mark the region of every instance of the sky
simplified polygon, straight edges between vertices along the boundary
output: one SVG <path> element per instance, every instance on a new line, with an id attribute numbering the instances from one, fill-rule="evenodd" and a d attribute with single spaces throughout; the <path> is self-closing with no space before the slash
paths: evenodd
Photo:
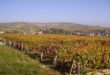
<path id="1" fill-rule="evenodd" d="M 91 25 L 104 26 L 110 26 L 110 0 L 0 0 L 0 22 L 67 22 L 83 24 Z"/>

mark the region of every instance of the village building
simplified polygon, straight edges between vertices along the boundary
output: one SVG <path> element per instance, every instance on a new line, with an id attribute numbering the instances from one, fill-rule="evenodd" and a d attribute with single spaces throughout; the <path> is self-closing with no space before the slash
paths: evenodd
<path id="1" fill-rule="evenodd" d="M 0 38 L 0 45 L 4 45 L 4 43 L 3 38 Z"/>
<path id="2" fill-rule="evenodd" d="M 41 31 L 37 31 L 39 32 L 33 32 L 33 34 L 43 34 L 43 32 Z"/>
<path id="3" fill-rule="evenodd" d="M 0 31 L 0 34 L 4 34 L 5 32 L 4 31 Z"/>

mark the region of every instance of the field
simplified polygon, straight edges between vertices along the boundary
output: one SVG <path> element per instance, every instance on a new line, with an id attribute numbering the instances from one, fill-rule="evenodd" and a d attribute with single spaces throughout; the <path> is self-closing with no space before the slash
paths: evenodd
<path id="1" fill-rule="evenodd" d="M 16 49 L 14 49 L 10 47 L 4 45 L 0 45 L 0 75 L 60 75 L 60 74 L 52 70 L 49 70 L 48 68 L 48 70 L 44 68 L 41 67 L 44 65 L 40 64 L 36 59 L 36 61 L 31 59 L 28 55 L 24 55 L 26 54 L 20 52 Z"/>
<path id="2" fill-rule="evenodd" d="M 102 74 L 107 74 L 102 70 L 106 69 L 110 69 L 110 37 L 96 37 L 82 36 L 64 35 L 47 34 L 35 35 L 31 35 L 13 34 L 2 34 L 4 35 L 0 35 L 3 39 L 2 40 L 5 44 L 14 48 L 20 49 L 19 50 L 35 59 L 37 59 L 41 62 L 45 64 L 49 64 L 51 66 L 55 69 L 63 73 L 68 73 L 71 75 L 71 74 L 86 75 L 90 72 L 92 73 L 90 74 L 98 75 L 94 73 L 97 71 L 97 70 L 104 73 Z M 110 72 L 109 73 L 110 75 Z"/>

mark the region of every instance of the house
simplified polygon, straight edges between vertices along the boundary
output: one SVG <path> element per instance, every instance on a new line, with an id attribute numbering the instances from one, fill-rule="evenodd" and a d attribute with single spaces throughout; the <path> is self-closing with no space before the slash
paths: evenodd
<path id="1" fill-rule="evenodd" d="M 95 36 L 97 34 L 90 32 L 92 33 L 85 33 L 86 36 Z"/>
<path id="2" fill-rule="evenodd" d="M 39 32 L 33 32 L 33 34 L 43 34 L 43 32 L 41 31 L 37 31 Z"/>
<path id="3" fill-rule="evenodd" d="M 107 37 L 110 36 L 110 33 L 107 33 L 106 35 Z"/>
<path id="4" fill-rule="evenodd" d="M 4 31 L 0 31 L 0 34 L 4 34 Z"/>
<path id="5" fill-rule="evenodd" d="M 3 45 L 4 43 L 3 38 L 0 38 L 0 45 Z"/>
<path id="6" fill-rule="evenodd" d="M 23 32 L 24 35 L 26 35 L 26 32 Z"/>

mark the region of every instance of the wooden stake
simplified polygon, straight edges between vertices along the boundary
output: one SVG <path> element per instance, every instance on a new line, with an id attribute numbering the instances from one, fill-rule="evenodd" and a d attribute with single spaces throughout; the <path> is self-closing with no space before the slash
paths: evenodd
<path id="1" fill-rule="evenodd" d="M 53 65 L 55 67 L 57 63 L 56 64 L 57 58 L 57 54 L 54 58 Z"/>
<path id="2" fill-rule="evenodd" d="M 21 49 L 23 52 L 23 47 L 24 47 L 23 43 L 21 43 Z"/>
<path id="3" fill-rule="evenodd" d="M 72 65 L 71 66 L 69 75 L 72 75 L 73 67 L 74 63 L 74 59 L 72 59 Z"/>
<path id="4" fill-rule="evenodd" d="M 44 53 L 42 52 L 40 57 L 41 63 L 43 61 L 43 57 Z"/>
<path id="5" fill-rule="evenodd" d="M 80 62 L 77 62 L 77 74 L 80 75 Z"/>

